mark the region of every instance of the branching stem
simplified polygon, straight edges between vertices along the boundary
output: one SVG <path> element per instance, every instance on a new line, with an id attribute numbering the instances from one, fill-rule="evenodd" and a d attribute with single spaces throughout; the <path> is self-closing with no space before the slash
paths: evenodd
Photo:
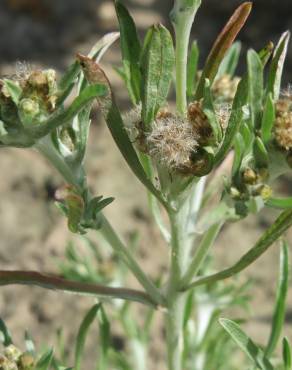
<path id="1" fill-rule="evenodd" d="M 106 298 L 112 298 L 121 299 L 138 302 L 155 307 L 157 306 L 148 294 L 138 290 L 106 286 L 104 285 L 88 283 L 84 283 L 63 279 L 55 276 L 43 274 L 35 271 L 25 271 L 19 270 L 15 271 L 4 271 L 0 270 L 0 286 L 16 284 L 23 285 L 35 285 L 47 289 L 75 293 L 75 294 L 96 296 Z"/>

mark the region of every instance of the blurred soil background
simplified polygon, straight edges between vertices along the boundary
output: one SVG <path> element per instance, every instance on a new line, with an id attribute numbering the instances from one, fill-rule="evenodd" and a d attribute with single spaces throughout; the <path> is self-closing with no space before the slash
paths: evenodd
<path id="1" fill-rule="evenodd" d="M 54 191 L 63 182 L 43 159 L 31 150 L 2 149 L 0 159 L 0 269 L 31 269 L 49 272 L 58 272 L 56 261 L 63 258 L 67 241 L 77 239 L 67 231 L 65 220 L 54 207 Z M 0 75 L 14 74 L 16 61 L 24 61 L 41 68 L 54 67 L 60 74 L 73 60 L 76 52 L 86 53 L 104 33 L 117 30 L 117 23 L 112 2 L 95 0 L 1 0 L 0 5 Z M 167 251 L 149 217 L 146 198 L 138 181 L 133 177 L 114 145 L 99 115 L 94 115 L 87 160 L 88 180 L 95 193 L 116 197 L 115 201 L 106 211 L 115 226 L 126 237 L 136 228 L 142 237 L 138 252 L 141 262 L 155 278 L 164 267 Z M 27 328 L 40 345 L 54 343 L 57 329 L 63 326 L 69 348 L 73 350 L 74 337 L 82 316 L 92 303 L 91 299 L 26 287 L 5 287 L 0 290 L 0 315 L 8 324 L 19 345 L 25 329 Z M 278 264 L 279 247 L 275 246 L 244 273 L 254 279 L 251 319 L 245 328 L 257 340 L 265 342 L 268 336 L 274 299 Z M 254 11 L 240 37 L 246 51 L 250 46 L 258 50 L 270 40 L 276 41 L 282 32 L 288 29 L 292 30 L 292 13 L 291 0 L 254 0 Z M 228 266 L 246 251 L 276 215 L 266 211 L 256 218 L 251 217 L 235 225 L 230 224 L 225 227 L 215 249 L 218 267 Z M 198 37 L 203 59 L 211 46 L 213 41 L 230 14 L 241 1 L 229 0 L 204 0 L 192 32 L 194 39 Z M 169 25 L 167 14 L 173 5 L 171 0 L 129 0 L 124 3 L 129 6 L 142 35 L 152 23 L 163 22 Z M 109 74 L 120 103 L 125 110 L 128 106 L 126 92 L 119 78 L 110 65 L 120 65 L 118 41 L 108 52 L 103 61 L 103 65 Z M 153 364 L 149 370 L 165 369 L 163 352 L 158 345 L 152 352 Z M 292 292 L 290 288 L 285 331 L 292 340 Z M 285 84 L 292 80 L 292 48 L 290 48 L 284 76 Z M 285 177 L 277 186 L 284 193 L 291 193 L 291 179 Z M 94 353 L 95 335 L 90 340 L 91 353 Z M 120 348 L 124 348 L 120 334 L 114 332 L 115 339 L 120 338 Z M 159 339 L 163 334 L 162 330 L 154 336 Z M 239 69 L 244 69 L 244 55 Z M 288 236 L 292 243 L 292 231 Z M 131 285 L 138 285 L 133 279 Z"/>

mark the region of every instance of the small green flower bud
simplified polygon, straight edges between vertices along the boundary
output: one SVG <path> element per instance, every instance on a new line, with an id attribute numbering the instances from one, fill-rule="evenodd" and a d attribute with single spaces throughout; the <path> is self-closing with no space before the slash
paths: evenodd
<path id="1" fill-rule="evenodd" d="M 23 99 L 20 103 L 20 105 L 24 113 L 28 115 L 34 116 L 39 113 L 39 105 L 35 100 L 29 99 Z"/>
<path id="2" fill-rule="evenodd" d="M 36 100 L 25 98 L 20 101 L 19 106 L 19 115 L 23 124 L 27 126 L 37 123 L 37 118 L 40 114 L 40 108 L 39 104 Z"/>
<path id="3" fill-rule="evenodd" d="M 256 194 L 261 196 L 263 200 L 267 200 L 268 199 L 272 196 L 273 192 L 270 186 L 264 184 L 260 186 L 259 186 L 256 191 Z"/>
<path id="4" fill-rule="evenodd" d="M 34 360 L 33 356 L 28 353 L 23 353 L 20 357 L 18 361 L 18 369 L 21 370 L 33 370 L 34 368 L 35 362 L 35 358 Z"/>
<path id="5" fill-rule="evenodd" d="M 255 171 L 252 169 L 248 167 L 244 169 L 243 174 L 242 173 L 244 183 L 250 185 L 255 185 L 257 183 L 258 179 L 258 177 Z"/>
<path id="6" fill-rule="evenodd" d="M 230 193 L 231 197 L 235 199 L 239 199 L 241 197 L 241 193 L 240 192 L 237 188 L 233 187 L 230 188 Z"/>

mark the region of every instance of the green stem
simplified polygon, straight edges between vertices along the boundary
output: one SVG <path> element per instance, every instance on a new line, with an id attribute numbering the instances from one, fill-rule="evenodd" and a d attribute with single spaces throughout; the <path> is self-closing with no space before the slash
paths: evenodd
<path id="1" fill-rule="evenodd" d="M 157 287 L 153 283 L 146 275 L 142 270 L 136 261 L 133 257 L 130 250 L 124 245 L 104 215 L 101 215 L 102 219 L 102 225 L 99 231 L 111 246 L 115 252 L 123 261 L 132 272 L 140 283 L 145 289 L 155 302 L 160 305 L 165 305 L 164 298 Z"/>
<path id="2" fill-rule="evenodd" d="M 183 341 L 183 317 L 186 295 L 181 294 L 179 290 L 180 286 L 179 286 L 183 272 L 185 256 L 184 255 L 184 233 L 185 219 L 182 215 L 181 209 L 177 212 L 170 212 L 169 215 L 171 227 L 171 261 L 170 274 L 167 291 L 167 304 L 168 310 L 166 316 L 166 332 L 167 340 L 168 362 L 168 370 L 182 370 Z"/>
<path id="3" fill-rule="evenodd" d="M 209 229 L 204 236 L 196 251 L 191 263 L 187 271 L 183 277 L 181 282 L 181 286 L 187 286 L 195 275 L 197 274 L 208 253 L 214 242 L 222 226 L 222 222 L 213 225 Z"/>
<path id="4" fill-rule="evenodd" d="M 148 293 L 157 304 L 164 305 L 164 300 L 159 290 L 148 277 L 147 277 L 133 257 L 130 250 L 124 245 L 104 215 L 101 214 L 102 222 L 102 226 L 100 231 L 114 250 L 121 258 Z M 63 177 L 65 181 L 75 186 L 80 190 L 84 189 L 86 185 L 86 180 L 84 176 L 82 176 L 83 172 L 82 168 L 75 171 L 67 164 L 62 156 L 61 156 L 53 145 L 50 136 L 40 140 L 36 145 L 36 148 L 57 170 Z"/>
<path id="5" fill-rule="evenodd" d="M 55 276 L 43 274 L 33 271 L 26 271 L 18 270 L 16 271 L 0 271 L 0 286 L 16 284 L 23 285 L 33 285 L 52 290 L 58 290 L 83 295 L 88 295 L 102 297 L 123 299 L 138 302 L 152 306 L 156 306 L 156 302 L 154 302 L 148 294 L 138 290 L 114 287 L 109 287 L 104 285 L 88 283 L 84 283 L 63 279 Z"/>
<path id="6" fill-rule="evenodd" d="M 84 181 L 83 171 L 79 169 L 79 171 L 75 171 L 66 163 L 64 159 L 54 146 L 50 136 L 46 136 L 38 141 L 35 145 L 35 149 L 41 153 L 53 166 L 62 176 L 66 182 L 73 185 L 79 189 L 82 189 L 82 185 Z"/>
<path id="7" fill-rule="evenodd" d="M 174 6 L 174 7 L 170 15 L 175 31 L 176 47 L 176 101 L 177 111 L 183 115 L 185 115 L 187 107 L 187 68 L 188 50 L 190 34 L 195 15 L 201 3 L 201 0 L 176 0 Z"/>

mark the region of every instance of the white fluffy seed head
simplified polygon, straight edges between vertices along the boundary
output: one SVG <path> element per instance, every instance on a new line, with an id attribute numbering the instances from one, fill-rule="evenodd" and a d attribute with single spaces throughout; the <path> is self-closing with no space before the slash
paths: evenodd
<path id="1" fill-rule="evenodd" d="M 188 121 L 174 114 L 170 114 L 164 117 L 157 119 L 153 122 L 151 133 L 146 134 L 146 142 L 149 155 L 151 156 L 160 163 L 173 170 L 177 170 L 189 167 L 191 162 L 190 158 L 191 154 L 195 152 L 198 145 L 196 138 L 196 134 L 193 128 Z"/>

